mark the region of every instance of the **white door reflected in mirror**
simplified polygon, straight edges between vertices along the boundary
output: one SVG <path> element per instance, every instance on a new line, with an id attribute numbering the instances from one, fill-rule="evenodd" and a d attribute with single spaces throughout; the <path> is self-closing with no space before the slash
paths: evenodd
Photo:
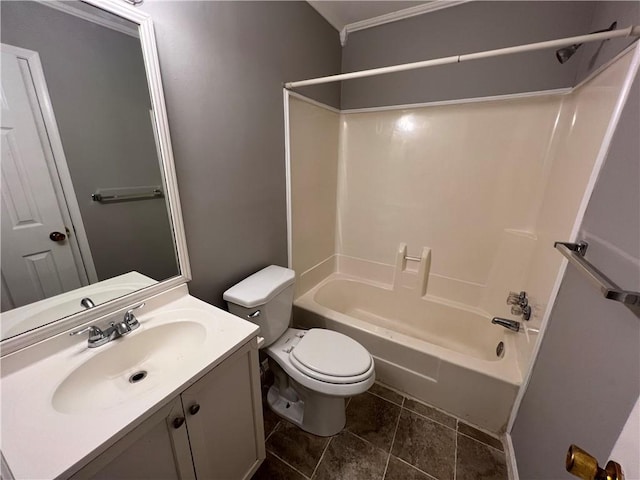
<path id="1" fill-rule="evenodd" d="M 0 337 L 6 352 L 60 331 L 124 303 L 136 301 L 188 280 L 190 275 L 162 88 L 151 19 L 147 14 L 120 1 L 100 0 L 49 2 L 26 0 L 18 2 L 0 2 L 2 65 L 2 265 Z M 112 288 L 102 284 L 111 280 L 121 284 L 130 273 L 145 279 Z M 88 295 L 96 307 L 87 311 L 80 301 Z"/>
<path id="2" fill-rule="evenodd" d="M 72 240 L 67 233 L 45 157 L 45 146 L 37 126 L 43 123 L 37 103 L 27 82 L 33 83 L 28 66 L 15 54 L 7 51 L 3 44 L 1 77 L 2 81 L 2 170 L 2 311 L 8 310 L 51 297 L 88 284 L 83 264 L 77 265 L 71 247 Z"/>

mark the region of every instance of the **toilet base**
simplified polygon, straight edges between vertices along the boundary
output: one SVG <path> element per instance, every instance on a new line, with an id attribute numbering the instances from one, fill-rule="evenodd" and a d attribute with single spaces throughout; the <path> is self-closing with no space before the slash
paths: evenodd
<path id="1" fill-rule="evenodd" d="M 268 391 L 267 402 L 272 411 L 304 430 L 315 435 L 326 437 L 335 435 L 343 429 L 346 423 L 345 404 L 345 397 L 330 396 L 311 390 L 297 383 L 286 374 L 277 363 L 270 359 L 270 367 L 274 373 L 274 383 Z"/>

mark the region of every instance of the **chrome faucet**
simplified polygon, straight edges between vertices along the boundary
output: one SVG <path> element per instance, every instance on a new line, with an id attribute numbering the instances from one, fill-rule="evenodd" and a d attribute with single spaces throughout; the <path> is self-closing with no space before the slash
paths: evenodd
<path id="1" fill-rule="evenodd" d="M 117 323 L 113 322 L 104 331 L 96 326 L 92 325 L 70 333 L 71 337 L 85 332 L 89 332 L 88 347 L 93 348 L 101 346 L 115 339 L 126 335 L 141 326 L 134 314 L 134 310 L 142 307 L 146 304 L 142 303 L 133 307 L 126 312 L 122 321 Z"/>
<path id="2" fill-rule="evenodd" d="M 526 291 L 521 291 L 520 293 L 510 292 L 507 299 L 507 304 L 512 305 L 511 312 L 513 315 L 522 316 L 523 320 L 528 321 L 531 317 L 532 311 L 528 298 Z"/>
<path id="3" fill-rule="evenodd" d="M 491 322 L 492 324 L 496 324 L 513 331 L 517 333 L 520 329 L 521 323 L 515 320 L 506 319 L 498 317 L 494 317 Z"/>
<path id="4" fill-rule="evenodd" d="M 81 302 L 80 302 L 83 307 L 87 309 L 89 309 L 95 307 L 95 303 L 88 297 L 84 297 L 86 298 L 82 298 Z"/>

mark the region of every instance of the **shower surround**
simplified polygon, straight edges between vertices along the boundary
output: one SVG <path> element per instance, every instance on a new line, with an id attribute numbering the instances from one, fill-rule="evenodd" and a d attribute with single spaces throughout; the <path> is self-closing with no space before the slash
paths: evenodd
<path id="1" fill-rule="evenodd" d="M 494 432 L 504 430 L 519 387 L 530 366 L 532 357 L 565 264 L 552 247 L 555 240 L 573 240 L 628 88 L 628 73 L 638 66 L 631 49 L 574 89 L 498 98 L 340 112 L 293 95 L 289 95 L 290 261 L 298 279 L 293 323 L 306 327 L 324 326 L 348 333 L 366 346 L 375 357 L 379 380 Z M 527 290 L 534 312 L 518 334 L 489 323 L 492 316 L 513 318 L 505 302 L 509 291 Z M 424 247 L 431 250 L 429 264 L 398 255 L 403 243 L 408 257 L 420 257 Z M 418 276 L 421 265 L 427 274 L 426 296 L 421 294 Z M 495 353 L 500 341 L 505 349 L 501 357 Z"/>

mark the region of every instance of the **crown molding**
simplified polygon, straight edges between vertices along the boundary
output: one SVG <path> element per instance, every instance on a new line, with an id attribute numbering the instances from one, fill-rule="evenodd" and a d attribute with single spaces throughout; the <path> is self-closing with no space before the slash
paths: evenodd
<path id="1" fill-rule="evenodd" d="M 340 39 L 342 46 L 346 45 L 347 40 L 349 33 L 413 17 L 460 5 L 473 0 L 432 0 L 434 1 L 371 18 L 345 25 L 340 32 Z"/>
<path id="2" fill-rule="evenodd" d="M 119 32 L 139 39 L 139 34 L 137 26 L 128 27 L 120 23 L 112 21 L 108 19 L 73 6 L 73 2 L 56 0 L 35 0 L 40 4 L 48 7 L 68 14 Z"/>

